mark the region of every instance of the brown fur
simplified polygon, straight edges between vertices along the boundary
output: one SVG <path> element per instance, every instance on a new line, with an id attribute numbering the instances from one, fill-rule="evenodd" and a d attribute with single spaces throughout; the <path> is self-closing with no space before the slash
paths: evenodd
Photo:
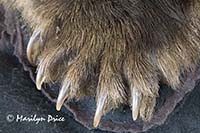
<path id="1" fill-rule="evenodd" d="M 130 99 L 129 93 L 132 88 L 136 88 L 142 93 L 142 98 L 140 114 L 144 120 L 150 120 L 152 115 L 158 93 L 160 81 L 165 81 L 175 89 L 180 85 L 180 76 L 184 71 L 188 71 L 196 65 L 199 59 L 200 25 L 200 0 L 125 0 L 127 1 L 120 0 L 53 0 L 0 0 L 6 4 L 10 3 L 22 11 L 23 16 L 33 28 L 42 30 L 41 36 L 45 43 L 44 47 L 41 48 L 36 64 L 46 77 L 44 82 L 48 83 L 51 81 L 63 81 L 61 84 L 70 83 L 70 90 L 66 99 L 79 98 L 84 95 L 84 89 L 91 80 L 95 80 L 96 87 L 91 91 L 96 91 L 97 101 L 100 95 L 106 95 L 106 105 L 104 108 L 105 113 L 112 109 L 117 107 L 122 104 L 126 104 Z"/>

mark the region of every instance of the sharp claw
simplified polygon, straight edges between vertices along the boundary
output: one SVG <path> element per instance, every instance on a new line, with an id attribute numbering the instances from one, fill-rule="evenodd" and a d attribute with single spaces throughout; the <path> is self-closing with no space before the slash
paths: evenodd
<path id="1" fill-rule="evenodd" d="M 60 111 L 61 108 L 64 102 L 68 95 L 69 91 L 69 86 L 70 88 L 69 82 L 68 82 L 64 84 L 61 89 L 59 93 L 59 94 L 56 105 L 56 110 L 59 111 Z"/>
<path id="2" fill-rule="evenodd" d="M 106 96 L 100 96 L 100 98 L 99 98 L 97 103 L 97 107 L 94 119 L 93 125 L 96 129 L 98 126 L 100 121 L 103 114 L 104 107 L 106 99 Z"/>
<path id="3" fill-rule="evenodd" d="M 40 67 L 37 74 L 36 79 L 36 86 L 38 90 L 41 90 L 41 87 L 46 78 L 43 74 L 45 73 L 43 72 L 43 70 L 44 72 L 43 67 Z"/>
<path id="4" fill-rule="evenodd" d="M 132 89 L 132 117 L 134 121 L 137 120 L 138 115 L 139 113 L 140 105 L 141 95 L 139 91 L 135 89 Z"/>
<path id="5" fill-rule="evenodd" d="M 41 34 L 41 30 L 37 29 L 33 32 L 33 33 L 29 41 L 27 48 L 27 57 L 30 63 L 34 65 L 36 64 L 36 59 L 38 54 L 40 50 L 41 44 L 42 46 L 41 41 L 42 43 Z"/>

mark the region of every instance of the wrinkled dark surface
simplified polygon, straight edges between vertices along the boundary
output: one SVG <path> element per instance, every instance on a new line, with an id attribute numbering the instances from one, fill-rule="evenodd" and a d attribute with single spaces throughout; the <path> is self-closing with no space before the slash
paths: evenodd
<path id="1" fill-rule="evenodd" d="M 47 97 L 47 98 L 35 89 L 34 83 L 32 83 L 28 73 L 23 71 L 23 67 L 27 71 L 32 72 L 31 76 L 34 81 L 34 70 L 28 63 L 25 57 L 25 48 L 22 42 L 24 42 L 23 38 L 28 38 L 28 36 L 21 36 L 26 35 L 20 26 L 19 22 L 15 20 L 11 13 L 7 12 L 5 16 L 9 18 L 6 23 L 7 27 L 3 24 L 0 24 L 0 32 L 2 33 L 0 37 L 0 83 L 1 97 L 0 104 L 1 102 L 0 115 L 1 120 L 0 123 L 0 132 L 41 132 L 101 132 L 99 131 L 89 131 L 85 128 L 75 122 L 74 119 L 90 129 L 92 128 L 92 120 L 94 115 L 95 107 L 94 98 L 86 98 L 79 102 L 73 102 L 64 106 L 74 114 L 74 118 L 65 108 L 60 112 L 55 111 L 55 104 L 51 103 L 49 100 L 54 102 L 57 95 L 57 91 L 56 87 L 49 87 L 52 89 L 44 89 L 43 92 Z M 182 87 L 182 93 L 173 93 L 165 86 L 162 87 L 161 95 L 163 96 L 159 101 L 158 106 L 157 104 L 158 109 L 151 123 L 142 124 L 140 119 L 135 124 L 132 120 L 130 111 L 128 107 L 122 107 L 116 111 L 111 112 L 103 118 L 100 125 L 100 129 L 115 131 L 137 131 L 146 130 L 155 125 L 159 125 L 163 123 L 167 117 L 173 110 L 178 102 L 183 98 L 184 94 L 191 90 L 195 84 L 195 80 L 198 79 L 198 71 L 194 74 L 188 74 L 187 79 Z M 179 133 L 192 132 L 200 132 L 200 89 L 200 85 L 197 85 L 191 95 L 185 97 L 186 101 L 184 100 L 180 103 L 164 124 L 160 127 L 155 128 L 147 132 L 175 132 Z M 6 121 L 6 116 L 9 114 L 17 115 L 15 114 L 30 115 L 46 116 L 49 114 L 63 116 L 66 118 L 66 122 L 54 123 L 41 123 L 37 125 L 33 123 L 10 123 Z M 0 8 L 0 15 L 4 16 L 3 8 Z M 17 56 L 19 60 L 13 56 L 13 52 Z M 5 18 L 1 17 L 0 21 L 3 22 Z M 169 98 L 165 100 L 164 96 Z M 19 62 L 20 62 L 24 65 L 22 66 Z"/>

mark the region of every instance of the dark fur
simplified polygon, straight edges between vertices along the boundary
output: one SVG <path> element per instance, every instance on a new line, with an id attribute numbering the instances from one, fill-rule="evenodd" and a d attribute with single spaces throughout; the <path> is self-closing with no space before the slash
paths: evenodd
<path id="1" fill-rule="evenodd" d="M 199 59 L 200 41 L 199 35 L 200 29 L 200 0 L 42 0 L 0 0 L 6 4 L 12 3 L 12 6 L 21 10 L 24 17 L 33 28 L 33 30 L 41 30 L 41 36 L 44 45 L 38 49 L 36 60 L 31 62 L 38 66 L 38 70 L 45 79 L 44 82 L 48 83 L 51 81 L 62 81 L 63 86 L 69 85 L 69 91 L 66 98 L 69 100 L 73 98 L 79 98 L 84 95 L 87 89 L 90 85 L 94 85 L 90 91 L 95 91 L 97 100 L 102 96 L 106 96 L 106 104 L 103 112 L 107 112 L 111 109 L 116 108 L 120 105 L 129 103 L 131 98 L 129 94 L 134 87 L 141 93 L 141 99 L 140 114 L 143 120 L 150 120 L 152 115 L 158 93 L 160 80 L 166 82 L 175 89 L 180 85 L 180 74 L 195 67 Z M 94 79 L 94 83 L 90 82 Z"/>

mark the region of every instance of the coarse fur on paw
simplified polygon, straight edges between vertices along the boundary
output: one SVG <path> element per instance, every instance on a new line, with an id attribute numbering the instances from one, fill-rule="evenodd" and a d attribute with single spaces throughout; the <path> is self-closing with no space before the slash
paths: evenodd
<path id="1" fill-rule="evenodd" d="M 37 73 L 36 84 L 38 89 L 41 89 L 42 83 L 61 82 L 61 88 L 58 97 L 56 108 L 60 110 L 63 103 L 72 99 L 78 99 L 88 94 L 87 91 L 95 92 L 97 108 L 94 119 L 94 126 L 97 127 L 102 116 L 109 111 L 118 107 L 123 104 L 129 104 L 132 109 L 132 116 L 135 121 L 139 114 L 144 121 L 149 121 L 153 114 L 159 89 L 159 82 L 165 82 L 175 90 L 181 84 L 180 77 L 186 71 L 188 71 L 195 67 L 199 60 L 200 40 L 200 22 L 200 1 L 196 0 L 149 0 L 151 1 L 135 0 L 124 1 L 118 0 L 42 0 L 10 0 L 11 3 L 21 11 L 23 16 L 32 27 L 33 33 L 30 39 L 27 49 L 27 57 L 32 64 L 37 66 Z M 5 3 L 5 0 L 0 0 Z"/>

